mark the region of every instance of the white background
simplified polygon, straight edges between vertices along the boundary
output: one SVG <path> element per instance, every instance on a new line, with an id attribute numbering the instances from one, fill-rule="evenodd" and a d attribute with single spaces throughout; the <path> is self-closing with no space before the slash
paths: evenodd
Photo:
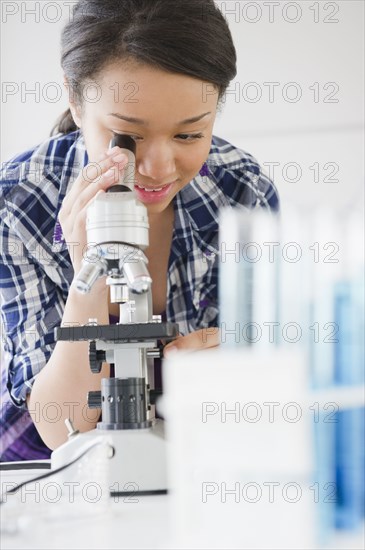
<path id="1" fill-rule="evenodd" d="M 315 205 L 330 205 L 341 216 L 363 202 L 364 44 L 364 4 L 362 0 L 340 0 L 335 2 L 302 0 L 297 2 L 276 1 L 217 1 L 231 28 L 238 55 L 238 73 L 228 91 L 225 107 L 216 120 L 215 133 L 254 155 L 273 178 L 279 190 L 284 210 L 289 200 L 310 210 Z M 60 33 L 76 0 L 52 2 L 14 1 L 1 3 L 2 40 L 1 59 L 2 98 L 1 107 L 1 162 L 45 140 L 57 117 L 67 106 L 60 63 Z"/>
<path id="2" fill-rule="evenodd" d="M 292 202 L 310 212 L 316 206 L 329 206 L 341 219 L 363 204 L 364 176 L 363 172 L 364 76 L 364 4 L 362 0 L 313 1 L 300 0 L 296 2 L 259 1 L 255 2 L 235 1 L 217 2 L 226 16 L 233 35 L 238 55 L 238 74 L 228 91 L 225 108 L 217 119 L 215 133 L 254 155 L 269 173 L 275 163 L 274 180 L 279 190 L 284 211 Z M 55 86 L 63 91 L 59 44 L 62 27 L 69 17 L 73 1 L 56 1 L 1 1 L 1 74 L 2 86 L 1 113 L 1 162 L 47 139 L 57 117 L 68 107 L 65 91 L 59 101 L 52 102 Z M 5 543 L 7 548 L 19 547 L 19 540 L 9 538 Z M 154 512 L 160 519 L 160 508 L 138 515 L 148 518 Z M 123 517 L 132 527 L 137 515 Z M 44 536 L 44 540 L 49 547 L 53 537 Z M 347 540 L 343 547 L 355 547 Z M 31 540 L 30 545 L 41 544 L 38 540 Z M 64 532 L 70 534 L 68 527 Z"/>

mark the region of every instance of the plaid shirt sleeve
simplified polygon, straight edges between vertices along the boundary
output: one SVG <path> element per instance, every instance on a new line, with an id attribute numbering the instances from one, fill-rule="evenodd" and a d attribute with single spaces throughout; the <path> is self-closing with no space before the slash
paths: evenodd
<path id="1" fill-rule="evenodd" d="M 0 280 L 2 295 L 2 318 L 4 329 L 4 350 L 8 357 L 8 378 L 7 383 L 12 399 L 17 406 L 22 405 L 33 384 L 35 377 L 45 365 L 50 357 L 54 342 L 53 329 L 60 324 L 64 305 L 56 286 L 28 254 L 20 239 L 11 229 L 4 225 L 1 229 L 0 241 L 2 266 L 0 272 Z"/>
<path id="2" fill-rule="evenodd" d="M 280 208 L 279 194 L 273 181 L 265 174 L 257 160 L 249 153 L 238 148 L 232 145 L 221 138 L 214 136 L 210 155 L 209 154 L 208 165 L 218 187 L 220 187 L 231 204 L 245 206 L 249 208 L 263 208 L 275 214 L 279 212 Z"/>
<path id="3" fill-rule="evenodd" d="M 55 327 L 60 324 L 64 309 L 66 284 L 60 273 L 60 268 L 68 269 L 62 256 L 57 257 L 53 252 L 51 236 L 53 232 L 55 223 L 52 196 L 56 196 L 57 178 L 50 176 L 47 170 L 37 173 L 42 176 L 37 179 L 32 174 L 26 161 L 8 162 L 3 168 L 0 181 L 0 261 L 1 320 L 3 327 L 2 347 L 4 352 L 4 362 L 7 372 L 7 386 L 13 403 L 18 406 L 23 406 L 36 376 L 45 365 L 50 357 L 55 343 L 53 332 Z"/>

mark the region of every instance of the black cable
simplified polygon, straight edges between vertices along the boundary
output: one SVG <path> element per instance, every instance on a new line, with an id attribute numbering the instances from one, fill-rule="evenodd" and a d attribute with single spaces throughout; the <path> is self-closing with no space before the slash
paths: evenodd
<path id="1" fill-rule="evenodd" d="M 86 449 L 83 453 L 70 462 L 54 470 L 49 471 L 44 474 L 23 482 L 11 489 L 5 492 L 3 496 L 14 494 L 25 485 L 44 479 L 52 476 L 68 468 L 77 462 L 91 450 L 97 446 L 104 443 L 100 441 L 95 443 L 90 447 Z M 0 501 L 0 505 L 7 502 L 1 498 Z M 114 453 L 114 448 L 113 451 Z"/>
<path id="2" fill-rule="evenodd" d="M 11 462 L 0 462 L 0 472 L 10 470 L 26 470 L 39 469 L 43 469 L 47 470 L 51 468 L 51 464 L 49 462 L 35 461 L 15 461 Z"/>

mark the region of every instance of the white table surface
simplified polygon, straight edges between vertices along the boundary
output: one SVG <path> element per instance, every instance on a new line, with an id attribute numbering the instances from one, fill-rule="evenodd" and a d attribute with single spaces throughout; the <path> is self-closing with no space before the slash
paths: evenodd
<path id="1" fill-rule="evenodd" d="M 81 508 L 76 502 L 63 504 L 41 501 L 35 502 L 36 496 L 30 493 L 31 485 L 27 494 L 24 490 L 22 496 L 8 496 L 6 503 L 1 505 L 0 512 L 1 540 L 1 550 L 14 549 L 58 549 L 144 549 L 171 548 L 170 534 L 169 495 L 160 495 L 110 498 L 106 508 L 102 508 L 97 504 L 88 503 L 89 509 Z M 13 482 L 19 483 L 27 479 L 31 479 L 48 470 L 0 470 L 0 479 L 2 490 Z M 51 483 L 51 477 L 39 483 Z"/>
<path id="2" fill-rule="evenodd" d="M 141 496 L 110 498 L 105 509 L 92 504 L 86 510 L 76 502 L 61 505 L 43 501 L 35 502 L 35 495 L 31 493 L 32 485 L 29 485 L 29 493 L 23 493 L 22 497 L 8 496 L 7 502 L 0 507 L 0 550 L 40 550 L 44 549 L 55 550 L 66 550 L 163 549 L 197 548 L 193 543 L 187 545 L 173 538 L 171 511 L 171 499 L 170 495 Z M 364 550 L 364 525 L 359 532 L 338 534 L 325 550 Z M 8 470 L 0 472 L 0 489 L 9 488 L 11 483 L 18 483 L 35 477 L 50 470 Z M 39 483 L 51 483 L 52 476 Z M 273 548 L 275 548 L 275 536 L 273 532 Z M 201 540 L 199 548 L 206 548 Z"/>

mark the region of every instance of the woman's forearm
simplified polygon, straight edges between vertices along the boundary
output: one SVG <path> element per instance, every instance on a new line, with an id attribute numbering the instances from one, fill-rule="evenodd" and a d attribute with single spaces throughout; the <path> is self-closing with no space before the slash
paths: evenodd
<path id="1" fill-rule="evenodd" d="M 110 375 L 109 365 L 104 363 L 100 374 L 93 374 L 89 368 L 88 342 L 74 342 L 58 341 L 47 364 L 37 376 L 27 402 L 29 411 L 40 435 L 47 446 L 54 449 L 67 440 L 67 431 L 64 420 L 70 417 L 75 427 L 82 432 L 87 431 L 94 428 L 100 415 L 100 409 L 87 409 L 87 392 L 100 389 L 101 379 Z M 91 290 L 90 294 L 84 295 L 78 293 L 72 284 L 68 297 L 61 325 L 85 325 L 90 318 L 96 318 L 99 324 L 108 324 L 108 288 L 103 279 L 99 279 Z"/>

